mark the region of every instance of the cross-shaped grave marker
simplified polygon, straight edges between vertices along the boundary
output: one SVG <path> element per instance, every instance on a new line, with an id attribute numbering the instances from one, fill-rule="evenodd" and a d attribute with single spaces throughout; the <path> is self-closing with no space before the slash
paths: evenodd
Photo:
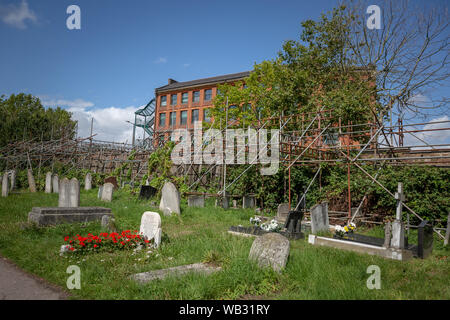
<path id="1" fill-rule="evenodd" d="M 403 202 L 405 201 L 405 197 L 403 191 L 403 184 L 399 182 L 398 185 L 398 190 L 395 194 L 395 199 L 397 200 L 396 215 L 396 220 L 392 224 L 392 230 L 391 247 L 399 249 L 404 249 L 405 247 L 404 225 L 402 221 L 402 210 Z"/>

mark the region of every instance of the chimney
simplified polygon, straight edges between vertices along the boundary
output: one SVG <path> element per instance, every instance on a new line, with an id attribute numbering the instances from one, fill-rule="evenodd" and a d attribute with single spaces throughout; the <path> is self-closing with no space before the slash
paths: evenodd
<path id="1" fill-rule="evenodd" d="M 178 83 L 177 82 L 177 81 L 173 79 L 169 78 L 168 80 L 168 84 Z"/>

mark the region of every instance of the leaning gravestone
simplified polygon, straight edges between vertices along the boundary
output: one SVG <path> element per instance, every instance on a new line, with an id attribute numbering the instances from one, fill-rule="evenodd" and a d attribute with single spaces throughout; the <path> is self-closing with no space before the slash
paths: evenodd
<path id="1" fill-rule="evenodd" d="M 66 178 L 64 178 L 60 181 L 59 186 L 59 194 L 58 207 L 70 207 L 70 183 L 68 179 Z"/>
<path id="2" fill-rule="evenodd" d="M 101 200 L 109 202 L 113 201 L 112 200 L 114 187 L 115 186 L 111 183 L 108 182 L 103 185 L 103 189 L 101 195 Z"/>
<path id="3" fill-rule="evenodd" d="M 69 207 L 79 207 L 80 201 L 80 185 L 79 181 L 75 178 L 72 178 L 69 183 Z"/>
<path id="4" fill-rule="evenodd" d="M 312 234 L 316 234 L 317 232 L 324 231 L 328 231 L 329 229 L 328 205 L 328 202 L 323 202 L 319 204 L 316 205 L 310 209 L 311 221 L 311 230 Z"/>
<path id="5" fill-rule="evenodd" d="M 256 238 L 253 243 L 249 255 L 249 259 L 257 262 L 260 267 L 265 267 L 269 266 L 277 272 L 281 272 L 281 271 L 286 265 L 289 254 L 290 249 L 290 245 L 289 240 L 285 237 L 278 233 L 268 233 L 263 235 Z"/>
<path id="6" fill-rule="evenodd" d="M 92 177 L 90 173 L 88 172 L 85 177 L 85 190 L 91 190 L 92 188 Z"/>
<path id="7" fill-rule="evenodd" d="M 104 181 L 104 183 L 109 183 L 113 184 L 114 188 L 117 189 L 118 189 L 118 187 L 117 178 L 114 176 L 110 176 L 112 177 L 107 177 Z"/>
<path id="8" fill-rule="evenodd" d="M 290 210 L 289 207 L 289 203 L 280 203 L 277 210 L 277 217 L 276 215 L 277 220 L 284 221 L 287 219 Z"/>
<path id="9" fill-rule="evenodd" d="M 113 216 L 109 215 L 103 215 L 101 218 L 101 226 L 106 229 L 110 232 L 117 232 L 117 229 L 115 224 L 115 220 Z"/>
<path id="10" fill-rule="evenodd" d="M 57 174 L 53 175 L 52 181 L 52 185 L 53 193 L 59 193 L 59 178 Z"/>
<path id="11" fill-rule="evenodd" d="M 52 174 L 51 172 L 47 172 L 46 174 L 45 183 L 45 193 L 51 193 L 52 191 Z"/>
<path id="12" fill-rule="evenodd" d="M 447 225 L 445 237 L 444 241 L 444 245 L 447 246 L 449 241 L 450 235 L 450 212 L 449 212 L 447 220 Z"/>
<path id="13" fill-rule="evenodd" d="M 163 210 L 164 215 L 170 215 L 173 213 L 180 214 L 180 195 L 177 189 L 173 183 L 169 181 L 164 184 L 164 185 L 161 192 L 161 199 L 159 208 L 162 212 Z"/>
<path id="14" fill-rule="evenodd" d="M 28 181 L 30 192 L 35 193 L 36 191 L 36 186 L 35 181 L 32 170 L 30 169 L 28 169 L 27 173 Z"/>
<path id="15" fill-rule="evenodd" d="M 2 178 L 2 197 L 7 197 L 9 192 L 9 184 L 8 175 L 9 174 L 5 173 Z"/>
<path id="16" fill-rule="evenodd" d="M 154 239 L 154 245 L 157 249 L 161 242 L 162 229 L 161 228 L 161 219 L 159 214 L 155 212 L 148 211 L 143 213 L 141 220 L 140 229 L 140 233 L 148 240 Z"/>

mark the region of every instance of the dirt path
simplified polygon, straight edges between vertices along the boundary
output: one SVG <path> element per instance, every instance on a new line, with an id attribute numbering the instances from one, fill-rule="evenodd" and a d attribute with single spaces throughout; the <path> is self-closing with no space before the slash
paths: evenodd
<path id="1" fill-rule="evenodd" d="M 44 280 L 27 273 L 20 269 L 14 264 L 5 258 L 0 256 L 0 300 L 56 300 L 67 299 L 68 295 L 62 290 L 45 282 Z"/>

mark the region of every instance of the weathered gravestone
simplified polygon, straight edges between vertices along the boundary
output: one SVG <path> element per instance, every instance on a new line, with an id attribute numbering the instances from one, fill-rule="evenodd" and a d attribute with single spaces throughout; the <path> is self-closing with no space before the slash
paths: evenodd
<path id="1" fill-rule="evenodd" d="M 277 210 L 277 214 L 276 219 L 280 221 L 284 221 L 286 220 L 290 209 L 289 208 L 289 203 L 280 203 Z"/>
<path id="2" fill-rule="evenodd" d="M 108 182 L 103 185 L 103 189 L 101 195 L 101 200 L 109 202 L 113 201 L 112 200 L 114 187 L 115 186 L 111 183 Z"/>
<path id="3" fill-rule="evenodd" d="M 154 245 L 157 249 L 160 246 L 162 233 L 161 224 L 161 220 L 160 215 L 156 212 L 147 211 L 143 213 L 141 220 L 140 229 L 140 233 L 148 240 L 154 240 Z"/>
<path id="4" fill-rule="evenodd" d="M 151 186 L 147 185 L 144 185 L 140 187 L 139 199 L 147 199 L 147 200 L 154 196 L 157 192 L 157 189 Z"/>
<path id="5" fill-rule="evenodd" d="M 403 184 L 398 182 L 398 191 L 394 194 L 397 201 L 396 214 L 396 219 L 392 223 L 391 227 L 392 229 L 391 247 L 398 249 L 405 249 L 405 227 L 402 221 L 402 206 L 403 208 L 402 202 L 404 202 L 405 198 L 403 191 Z"/>
<path id="6" fill-rule="evenodd" d="M 417 253 L 418 257 L 424 259 L 428 257 L 432 252 L 433 244 L 433 229 L 432 227 L 426 219 L 419 224 L 418 229 L 418 249 Z"/>
<path id="7" fill-rule="evenodd" d="M 59 194 L 58 207 L 70 207 L 70 189 L 69 180 L 66 178 L 64 178 L 60 181 L 59 186 Z"/>
<path id="8" fill-rule="evenodd" d="M 173 183 L 168 181 L 164 185 L 161 192 L 161 199 L 159 208 L 162 212 L 163 210 L 164 215 L 170 215 L 173 213 L 180 214 L 180 195 L 177 189 Z"/>
<path id="9" fill-rule="evenodd" d="M 97 197 L 100 199 L 101 199 L 103 191 L 103 186 L 99 186 L 98 193 Z"/>
<path id="10" fill-rule="evenodd" d="M 118 189 L 118 187 L 117 178 L 114 176 L 110 176 L 112 177 L 108 177 L 104 180 L 104 184 L 109 183 L 113 184 L 114 188 L 114 189 Z"/>
<path id="11" fill-rule="evenodd" d="M 205 197 L 202 195 L 188 195 L 188 206 L 191 207 L 204 207 L 205 205 Z"/>
<path id="12" fill-rule="evenodd" d="M 110 232 L 117 232 L 117 229 L 115 224 L 115 220 L 113 216 L 107 215 L 103 215 L 101 218 L 101 226 L 106 229 Z"/>
<path id="13" fill-rule="evenodd" d="M 16 180 L 16 172 L 15 170 L 11 170 L 10 173 L 10 191 L 11 191 L 15 188 Z"/>
<path id="14" fill-rule="evenodd" d="M 284 228 L 286 228 L 288 233 L 301 235 L 301 222 L 303 217 L 303 213 L 302 211 L 298 211 L 292 210 L 293 211 L 289 211 L 288 216 L 285 223 Z"/>
<path id="15" fill-rule="evenodd" d="M 232 202 L 233 204 L 233 208 L 237 208 L 237 200 L 234 200 L 233 198 Z"/>
<path id="16" fill-rule="evenodd" d="M 79 181 L 75 178 L 72 178 L 69 183 L 69 207 L 79 207 L 80 203 L 80 185 Z"/>
<path id="17" fill-rule="evenodd" d="M 59 193 L 59 178 L 57 174 L 53 175 L 52 181 L 52 185 L 53 193 Z"/>
<path id="18" fill-rule="evenodd" d="M 92 188 L 92 177 L 90 173 L 88 172 L 85 177 L 85 187 L 84 185 L 85 190 L 91 190 Z"/>
<path id="19" fill-rule="evenodd" d="M 2 197 L 7 197 L 9 192 L 9 184 L 8 175 L 9 174 L 5 173 L 2 178 Z"/>
<path id="20" fill-rule="evenodd" d="M 45 183 L 45 193 L 51 193 L 52 191 L 52 174 L 51 172 L 47 172 L 46 174 Z"/>
<path id="21" fill-rule="evenodd" d="M 253 243 L 249 255 L 249 259 L 257 262 L 260 267 L 265 267 L 270 266 L 274 271 L 280 272 L 286 265 L 289 254 L 290 246 L 289 240 L 285 237 L 277 233 L 268 233 L 263 235 L 256 238 Z"/>
<path id="22" fill-rule="evenodd" d="M 316 234 L 317 232 L 324 231 L 328 231 L 329 229 L 328 205 L 328 202 L 323 202 L 320 204 L 318 204 L 314 206 L 310 209 L 311 221 L 311 230 L 312 234 Z"/>
<path id="23" fill-rule="evenodd" d="M 227 193 L 226 191 L 225 193 L 221 198 L 222 208 L 227 209 L 229 208 L 229 203 L 231 198 Z"/>
<path id="24" fill-rule="evenodd" d="M 36 186 L 35 181 L 32 170 L 30 169 L 28 169 L 27 174 L 28 181 L 30 192 L 35 193 L 36 191 Z"/>
<path id="25" fill-rule="evenodd" d="M 256 205 L 256 197 L 253 195 L 244 195 L 242 201 L 242 207 L 243 209 L 250 208 L 254 208 Z"/>

